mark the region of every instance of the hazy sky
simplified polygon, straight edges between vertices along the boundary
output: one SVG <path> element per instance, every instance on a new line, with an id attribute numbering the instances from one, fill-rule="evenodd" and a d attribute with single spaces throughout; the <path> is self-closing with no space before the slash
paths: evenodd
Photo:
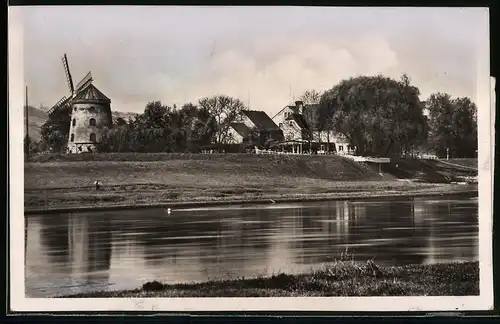
<path id="1" fill-rule="evenodd" d="M 147 101 L 160 100 L 169 105 L 195 101 L 204 96 L 219 94 L 236 96 L 256 110 L 263 110 L 271 114 L 289 103 L 307 89 L 326 90 L 342 79 L 362 74 L 371 75 L 379 73 L 398 78 L 404 72 L 409 74 L 413 83 L 421 89 L 423 100 L 432 92 L 447 92 L 454 96 L 468 96 L 475 101 L 478 49 L 487 38 L 487 11 L 483 9 L 394 8 L 256 7 L 66 7 L 23 7 L 25 80 L 30 88 L 30 104 L 51 106 L 64 95 L 69 93 L 61 60 L 62 54 L 67 53 L 75 84 L 91 69 L 96 86 L 112 100 L 112 110 L 142 112 Z"/>

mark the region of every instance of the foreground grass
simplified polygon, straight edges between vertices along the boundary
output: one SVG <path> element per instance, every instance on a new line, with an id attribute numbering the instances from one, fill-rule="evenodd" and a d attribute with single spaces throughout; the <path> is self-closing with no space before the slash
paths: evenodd
<path id="1" fill-rule="evenodd" d="M 292 199 L 299 200 L 324 199 L 362 198 L 378 195 L 388 196 L 450 193 L 477 190 L 475 186 L 465 186 L 445 184 L 417 183 L 402 182 L 389 175 L 380 175 L 370 167 L 336 156 L 288 156 L 258 155 L 177 154 L 107 155 L 96 155 L 38 156 L 32 157 L 36 162 L 26 163 L 24 167 L 25 210 L 47 210 L 61 208 L 102 207 L 115 207 L 135 205 L 155 205 L 191 202 L 251 201 L 271 199 L 275 200 Z M 92 189 L 92 183 L 98 179 L 104 184 L 102 190 L 96 191 Z"/>
<path id="2" fill-rule="evenodd" d="M 271 277 L 261 277 L 249 279 L 242 278 L 230 280 L 188 284 L 175 284 L 171 285 L 158 282 L 148 282 L 140 289 L 125 291 L 97 292 L 66 296 L 75 298 L 124 297 L 263 297 L 334 296 L 456 296 L 479 295 L 479 262 L 441 264 L 431 265 L 414 265 L 399 267 L 381 267 L 370 261 L 365 264 L 360 264 L 350 261 L 340 262 L 309 274 L 291 275 L 282 273 Z"/>

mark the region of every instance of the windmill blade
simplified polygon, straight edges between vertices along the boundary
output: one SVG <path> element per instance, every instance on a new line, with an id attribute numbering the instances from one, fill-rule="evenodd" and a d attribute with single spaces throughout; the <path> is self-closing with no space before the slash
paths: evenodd
<path id="1" fill-rule="evenodd" d="M 68 55 L 64 54 L 63 59 L 62 57 L 65 72 L 68 84 L 72 95 L 75 93 L 74 88 L 72 77 L 70 72 L 68 63 L 67 56 Z"/>
<path id="2" fill-rule="evenodd" d="M 77 93 L 87 86 L 88 85 L 93 81 L 93 78 L 90 70 L 85 77 L 77 84 L 76 88 L 75 93 Z"/>
<path id="3" fill-rule="evenodd" d="M 48 112 L 48 115 L 51 116 L 59 109 L 63 107 L 67 106 L 68 103 L 70 99 L 65 96 L 59 100 Z"/>

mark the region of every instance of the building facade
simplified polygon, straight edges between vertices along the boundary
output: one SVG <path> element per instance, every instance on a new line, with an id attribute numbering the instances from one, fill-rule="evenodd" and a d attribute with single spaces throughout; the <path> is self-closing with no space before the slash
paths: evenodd
<path id="1" fill-rule="evenodd" d="M 354 153 L 354 148 L 350 146 L 346 137 L 331 130 L 323 130 L 319 125 L 319 118 L 318 116 L 319 104 L 310 104 L 304 105 L 302 101 L 296 101 L 294 105 L 287 106 L 282 109 L 272 118 L 283 130 L 284 136 L 286 140 L 307 143 L 318 153 L 323 154 L 335 152 L 339 154 L 350 154 Z"/>

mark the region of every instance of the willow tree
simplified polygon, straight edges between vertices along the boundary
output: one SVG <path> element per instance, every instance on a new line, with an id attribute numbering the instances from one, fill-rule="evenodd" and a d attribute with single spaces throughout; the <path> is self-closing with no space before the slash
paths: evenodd
<path id="1" fill-rule="evenodd" d="M 379 75 L 376 76 L 363 76 L 343 80 L 332 88 L 328 90 L 322 95 L 320 103 L 320 117 L 330 129 L 345 136 L 351 145 L 355 147 L 358 154 L 365 155 L 388 156 L 392 154 L 408 153 L 416 146 L 426 140 L 428 131 L 427 121 L 423 113 L 424 105 L 419 98 L 420 92 L 418 88 L 412 85 L 409 78 L 404 74 L 399 81 Z"/>

